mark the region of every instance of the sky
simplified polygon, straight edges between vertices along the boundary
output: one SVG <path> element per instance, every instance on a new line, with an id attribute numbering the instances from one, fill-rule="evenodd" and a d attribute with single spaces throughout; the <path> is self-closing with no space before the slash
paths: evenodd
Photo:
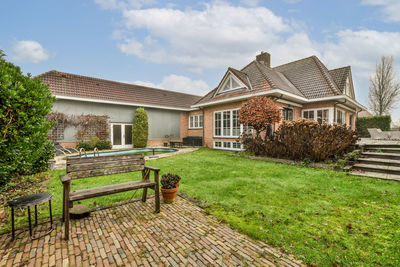
<path id="1" fill-rule="evenodd" d="M 2 0 L 0 47 L 7 55 L 6 59 L 20 66 L 23 72 L 37 75 L 52 70 L 150 86 L 199 95 L 203 95 L 218 85 L 228 67 L 240 69 L 253 60 L 262 50 L 271 53 L 271 65 L 275 66 L 313 55 L 318 56 L 329 69 L 351 65 L 357 101 L 364 105 L 368 105 L 369 78 L 374 72 L 376 64 L 382 55 L 392 55 L 395 59 L 396 78 L 400 78 L 400 0 L 252 0 L 218 1 L 112 0 L 71 0 L 67 1 L 41 0 Z M 400 120 L 400 102 L 391 115 L 394 120 Z"/>

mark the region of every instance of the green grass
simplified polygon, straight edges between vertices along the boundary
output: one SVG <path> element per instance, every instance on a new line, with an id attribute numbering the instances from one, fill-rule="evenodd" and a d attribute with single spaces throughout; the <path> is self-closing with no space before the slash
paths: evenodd
<path id="1" fill-rule="evenodd" d="M 205 204 L 207 211 L 245 234 L 275 246 L 309 264 L 328 265 L 400 265 L 400 183 L 375 179 L 349 176 L 342 172 L 285 165 L 228 156 L 229 152 L 206 149 L 201 149 L 192 153 L 152 161 L 148 161 L 148 165 L 161 168 L 163 174 L 169 172 L 179 174 L 182 178 L 180 189 L 189 195 L 200 200 Z M 137 173 L 84 179 L 72 185 L 73 190 L 138 179 L 141 176 Z M 54 210 L 56 215 L 61 215 L 62 199 L 62 189 L 59 177 L 64 171 L 56 171 L 49 183 L 49 191 L 54 194 Z M 132 198 L 133 191 L 119 194 L 82 201 L 92 207 L 95 200 L 99 206 Z"/>

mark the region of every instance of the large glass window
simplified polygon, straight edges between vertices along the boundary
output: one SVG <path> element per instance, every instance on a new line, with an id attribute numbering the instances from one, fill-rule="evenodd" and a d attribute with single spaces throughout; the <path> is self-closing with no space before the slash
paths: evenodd
<path id="1" fill-rule="evenodd" d="M 303 111 L 303 118 L 308 119 L 312 119 L 316 118 L 314 116 L 314 110 L 309 110 L 311 111 Z"/>
<path id="2" fill-rule="evenodd" d="M 349 125 L 351 130 L 353 130 L 354 127 L 353 126 L 354 115 L 352 113 L 349 117 Z"/>
<path id="3" fill-rule="evenodd" d="M 230 136 L 231 134 L 231 112 L 229 111 L 224 111 L 223 114 L 223 136 Z"/>
<path id="4" fill-rule="evenodd" d="M 214 135 L 217 136 L 221 136 L 222 130 L 221 132 L 222 125 L 221 116 L 221 112 L 217 112 L 216 111 L 214 120 L 215 126 L 215 130 Z"/>
<path id="5" fill-rule="evenodd" d="M 203 115 L 192 115 L 194 116 L 190 116 L 189 121 L 189 128 L 191 129 L 195 129 L 202 128 L 203 126 Z"/>
<path id="6" fill-rule="evenodd" d="M 282 111 L 282 120 L 293 120 L 293 109 L 289 108 L 283 108 Z"/>
<path id="7" fill-rule="evenodd" d="M 317 110 L 317 121 L 321 123 L 323 121 L 328 121 L 329 119 L 329 111 L 328 109 L 324 109 L 322 110 Z"/>
<path id="8" fill-rule="evenodd" d="M 227 110 L 223 111 L 219 111 L 214 113 L 214 136 L 221 137 L 239 137 L 241 129 L 240 124 L 238 120 L 238 110 Z"/>
<path id="9" fill-rule="evenodd" d="M 336 122 L 340 124 L 344 124 L 345 123 L 344 118 L 344 112 L 341 110 L 337 109 L 337 113 L 336 111 L 337 115 L 336 118 Z"/>

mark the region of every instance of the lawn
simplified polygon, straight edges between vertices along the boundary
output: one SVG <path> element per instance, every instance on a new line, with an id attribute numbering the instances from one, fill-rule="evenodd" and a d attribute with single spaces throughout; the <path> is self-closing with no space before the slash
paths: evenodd
<path id="1" fill-rule="evenodd" d="M 160 167 L 163 173 L 171 172 L 181 175 L 182 179 L 180 189 L 192 197 L 202 201 L 208 212 L 248 235 L 280 248 L 287 253 L 293 254 L 299 259 L 309 264 L 326 265 L 400 265 L 400 183 L 396 182 L 349 176 L 344 173 L 321 169 L 313 169 L 233 157 L 228 156 L 230 152 L 207 149 L 201 149 L 195 152 L 147 162 L 150 166 Z M 72 185 L 72 189 L 84 188 L 139 179 L 139 173 L 117 175 L 105 178 L 88 178 Z M 49 183 L 49 191 L 54 194 L 54 214 L 61 215 L 62 189 L 59 178 L 63 171 L 55 171 Z M 99 205 L 104 205 L 134 197 L 133 191 L 89 200 L 82 202 L 92 206 L 94 201 Z"/>

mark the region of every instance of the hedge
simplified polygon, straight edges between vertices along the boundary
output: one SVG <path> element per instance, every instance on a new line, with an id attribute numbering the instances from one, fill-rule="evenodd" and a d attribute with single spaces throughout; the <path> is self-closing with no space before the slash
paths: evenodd
<path id="1" fill-rule="evenodd" d="M 44 84 L 37 78 L 33 79 L 30 75 L 24 75 L 19 67 L 12 64 L 0 56 L 0 165 L 0 188 L 8 183 L 13 177 L 40 172 L 46 169 L 48 160 L 54 156 L 54 147 L 48 136 L 48 132 L 52 128 L 53 124 L 46 119 L 46 115 L 52 110 L 52 103 L 56 100 L 52 96 L 48 86 Z"/>
<path id="2" fill-rule="evenodd" d="M 133 127 L 132 132 L 133 146 L 136 147 L 142 148 L 147 146 L 148 136 L 148 117 L 147 113 L 144 108 L 137 108 L 134 116 Z"/>
<path id="3" fill-rule="evenodd" d="M 388 131 L 390 130 L 391 120 L 391 116 L 387 115 L 388 116 L 382 116 L 362 117 L 357 119 L 356 123 L 357 133 L 359 137 L 370 137 L 370 135 L 368 131 L 368 128 L 377 128 L 382 130 L 383 131 Z"/>

